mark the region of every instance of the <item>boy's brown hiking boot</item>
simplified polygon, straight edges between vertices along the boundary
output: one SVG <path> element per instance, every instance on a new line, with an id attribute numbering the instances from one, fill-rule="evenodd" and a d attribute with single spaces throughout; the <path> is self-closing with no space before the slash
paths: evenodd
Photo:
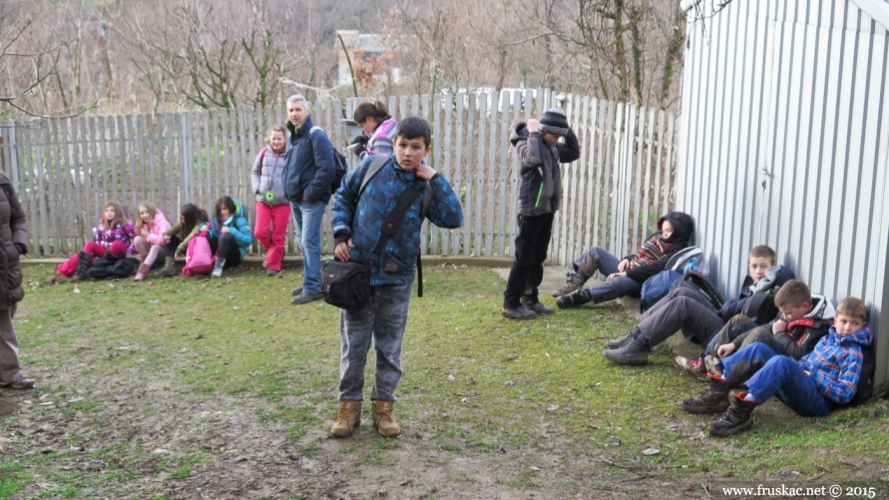
<path id="1" fill-rule="evenodd" d="M 711 423 L 709 431 L 711 435 L 722 437 L 727 437 L 743 431 L 749 430 L 753 426 L 752 415 L 753 409 L 757 406 L 756 402 L 745 400 L 746 392 L 737 393 L 732 395 L 732 401 L 731 405 L 721 418 Z"/>
<path id="2" fill-rule="evenodd" d="M 716 413 L 724 411 L 729 407 L 728 397 L 730 389 L 729 383 L 723 379 L 711 378 L 707 389 L 695 397 L 685 399 L 681 401 L 681 406 L 687 411 L 694 414 L 711 413 Z"/>
<path id="3" fill-rule="evenodd" d="M 331 428 L 331 434 L 335 437 L 341 438 L 350 437 L 354 429 L 360 426 L 361 401 L 345 400 L 340 400 L 338 406 L 333 425 Z"/>
<path id="4" fill-rule="evenodd" d="M 373 426 L 382 437 L 391 437 L 398 436 L 401 431 L 400 427 L 394 417 L 394 402 L 390 401 L 373 401 L 372 412 Z"/>
<path id="5" fill-rule="evenodd" d="M 552 314 L 555 312 L 554 308 L 546 306 L 537 299 L 529 295 L 524 295 L 522 299 L 522 306 L 538 315 L 548 314 Z"/>
<path id="6" fill-rule="evenodd" d="M 574 273 L 570 273 L 569 272 L 566 283 L 561 289 L 552 291 L 552 295 L 555 297 L 559 297 L 570 294 L 582 288 L 586 281 L 583 277 Z"/>

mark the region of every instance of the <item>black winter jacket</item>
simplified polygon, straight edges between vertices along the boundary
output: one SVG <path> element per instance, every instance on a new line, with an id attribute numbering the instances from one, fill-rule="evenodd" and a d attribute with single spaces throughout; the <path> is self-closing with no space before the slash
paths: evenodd
<path id="1" fill-rule="evenodd" d="M 774 295 L 781 286 L 788 281 L 796 277 L 790 269 L 779 265 L 769 270 L 763 280 L 768 280 L 768 283 L 762 283 L 762 290 L 753 293 L 753 279 L 748 274 L 742 283 L 739 298 L 726 301 L 723 307 L 718 311 L 718 315 L 726 321 L 736 315 L 742 313 L 761 324 L 772 319 L 777 315 L 777 311 L 773 304 Z M 757 300 L 752 303 L 750 299 L 755 296 Z M 764 322 L 760 319 L 765 316 L 769 317 Z M 773 311 L 769 316 L 769 310 Z"/>
<path id="2" fill-rule="evenodd" d="M 540 132 L 528 133 L 526 122 L 520 121 L 513 124 L 510 140 L 515 147 L 520 163 L 521 184 L 519 190 L 519 214 L 525 216 L 537 216 L 554 213 L 559 209 L 561 198 L 561 176 L 560 163 L 569 163 L 578 159 L 580 155 L 578 139 L 571 129 L 565 137 L 564 144 L 558 143 L 551 146 L 547 146 Z"/>
<path id="3" fill-rule="evenodd" d="M 286 154 L 285 165 L 282 180 L 284 187 L 284 194 L 290 202 L 299 202 L 303 201 L 314 202 L 322 201 L 326 204 L 329 200 L 331 195 L 330 187 L 335 175 L 335 163 L 332 144 L 324 131 L 319 129 L 309 133 L 314 125 L 309 115 L 297 130 L 289 121 L 287 126 L 291 133 Z"/>
<path id="4" fill-rule="evenodd" d="M 633 267 L 626 270 L 627 276 L 642 284 L 649 278 L 664 270 L 667 263 L 674 253 L 687 247 L 694 233 L 694 221 L 688 214 L 681 212 L 670 212 L 657 221 L 659 229 L 665 221 L 669 221 L 675 230 L 669 239 L 664 239 L 665 243 L 669 244 L 665 253 L 661 258 L 649 265 Z M 660 231 L 650 236 L 646 240 L 662 237 Z M 636 254 L 630 254 L 623 258 L 632 261 Z"/>

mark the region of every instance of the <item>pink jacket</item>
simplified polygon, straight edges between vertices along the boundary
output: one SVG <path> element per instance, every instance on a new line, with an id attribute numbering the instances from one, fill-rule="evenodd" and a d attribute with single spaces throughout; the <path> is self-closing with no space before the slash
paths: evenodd
<path id="1" fill-rule="evenodd" d="M 141 230 L 141 236 L 152 245 L 158 245 L 163 246 L 165 243 L 164 238 L 165 233 L 171 229 L 171 225 L 165 217 L 161 210 L 158 209 L 151 224 L 144 224 Z"/>

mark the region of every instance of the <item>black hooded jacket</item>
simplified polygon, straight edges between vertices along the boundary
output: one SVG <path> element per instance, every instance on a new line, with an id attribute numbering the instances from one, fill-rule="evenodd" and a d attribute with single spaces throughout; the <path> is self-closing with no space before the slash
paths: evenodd
<path id="1" fill-rule="evenodd" d="M 694 221 L 688 214 L 681 212 L 671 212 L 661 218 L 658 222 L 659 229 L 665 221 L 669 221 L 674 230 L 670 238 L 662 238 L 661 233 L 655 233 L 647 238 L 645 242 L 658 238 L 665 244 L 666 248 L 664 255 L 652 264 L 634 267 L 626 270 L 627 276 L 642 284 L 650 277 L 664 270 L 667 262 L 672 254 L 687 247 L 694 233 Z M 628 260 L 633 260 L 635 253 L 624 257 Z"/>

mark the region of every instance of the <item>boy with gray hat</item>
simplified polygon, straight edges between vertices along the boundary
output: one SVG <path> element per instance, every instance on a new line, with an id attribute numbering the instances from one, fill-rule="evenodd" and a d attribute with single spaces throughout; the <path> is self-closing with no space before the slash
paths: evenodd
<path id="1" fill-rule="evenodd" d="M 514 244 L 514 259 L 504 296 L 502 316 L 513 319 L 531 319 L 540 314 L 551 314 L 555 309 L 542 305 L 538 299 L 538 287 L 542 281 L 543 265 L 550 240 L 554 213 L 558 210 L 561 199 L 561 180 L 560 163 L 571 163 L 580 157 L 579 143 L 575 134 L 570 128 L 562 109 L 554 108 L 547 111 L 539 121 L 535 119 L 514 123 L 510 139 L 516 150 L 521 163 L 520 171 L 521 183 L 519 192 L 518 223 L 520 229 Z M 564 142 L 559 142 L 564 136 Z"/>

